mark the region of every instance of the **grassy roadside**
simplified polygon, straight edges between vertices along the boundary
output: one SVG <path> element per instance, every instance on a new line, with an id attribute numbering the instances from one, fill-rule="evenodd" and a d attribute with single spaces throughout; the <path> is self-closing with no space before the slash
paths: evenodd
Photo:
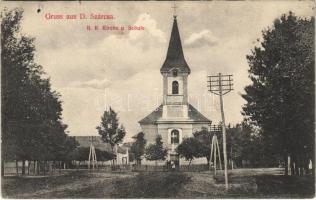
<path id="1" fill-rule="evenodd" d="M 190 178 L 186 174 L 179 172 L 170 172 L 164 173 L 155 172 L 151 173 L 141 173 L 134 178 L 131 178 L 127 180 L 120 180 L 115 182 L 114 187 L 114 192 L 112 195 L 113 198 L 171 198 L 175 197 L 182 186 L 190 181 Z"/>
<path id="2" fill-rule="evenodd" d="M 314 179 L 311 175 L 301 176 L 291 176 L 264 174 L 259 175 L 229 175 L 229 181 L 231 188 L 227 194 L 223 197 L 230 198 L 228 197 L 235 198 L 311 198 L 315 197 L 315 184 Z M 224 184 L 224 180 L 223 176 L 219 176 L 215 178 L 216 184 Z"/>
<path id="3" fill-rule="evenodd" d="M 257 193 L 257 197 L 264 198 L 311 198 L 315 197 L 315 184 L 314 179 L 311 175 L 307 176 L 293 176 L 273 175 L 264 175 L 255 177 L 258 188 Z"/>
<path id="4" fill-rule="evenodd" d="M 1 185 L 1 191 L 2 197 L 7 198 L 19 198 L 21 194 L 30 193 L 35 193 L 38 191 L 47 189 L 51 189 L 61 185 L 67 184 L 76 181 L 87 178 L 88 174 L 81 172 L 72 172 L 62 175 L 58 176 L 36 177 L 37 176 L 31 177 L 21 177 L 23 176 L 15 177 L 6 177 L 2 178 Z"/>
<path id="5" fill-rule="evenodd" d="M 2 197 L 7 198 L 108 198 L 311 198 L 315 196 L 314 179 L 310 176 L 284 176 L 277 174 L 257 174 L 245 171 L 241 174 L 236 170 L 229 175 L 230 190 L 225 193 L 224 184 L 224 180 L 222 174 L 214 177 L 212 172 L 192 172 L 188 173 L 174 172 L 120 173 L 90 173 L 86 171 L 70 172 L 61 176 L 41 177 L 6 177 L 2 179 Z"/>

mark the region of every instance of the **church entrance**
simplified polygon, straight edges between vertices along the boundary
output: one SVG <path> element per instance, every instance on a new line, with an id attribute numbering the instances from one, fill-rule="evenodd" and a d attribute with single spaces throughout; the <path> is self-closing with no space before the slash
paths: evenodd
<path id="1" fill-rule="evenodd" d="M 170 159 L 171 165 L 173 163 L 176 169 L 180 168 L 179 167 L 179 155 L 177 154 L 170 154 Z"/>

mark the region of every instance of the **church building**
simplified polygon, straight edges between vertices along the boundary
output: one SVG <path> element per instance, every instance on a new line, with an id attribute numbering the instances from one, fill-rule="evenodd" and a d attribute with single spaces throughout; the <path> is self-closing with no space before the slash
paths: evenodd
<path id="1" fill-rule="evenodd" d="M 183 159 L 179 159 L 179 157 L 175 150 L 178 145 L 182 142 L 183 138 L 192 137 L 194 132 L 199 130 L 203 127 L 210 129 L 211 121 L 204 116 L 188 102 L 188 79 L 191 71 L 184 57 L 176 16 L 174 16 L 173 25 L 166 58 L 160 70 L 163 81 L 163 100 L 162 104 L 146 117 L 139 121 L 141 127 L 147 141 L 147 145 L 151 143 L 155 143 L 155 139 L 158 134 L 162 136 L 162 140 L 165 146 L 168 150 L 168 154 L 167 161 L 173 161 L 177 164 L 184 164 L 188 163 Z M 144 160 L 146 164 L 150 164 L 152 162 Z M 159 163 L 162 164 L 166 162 L 164 161 Z"/>

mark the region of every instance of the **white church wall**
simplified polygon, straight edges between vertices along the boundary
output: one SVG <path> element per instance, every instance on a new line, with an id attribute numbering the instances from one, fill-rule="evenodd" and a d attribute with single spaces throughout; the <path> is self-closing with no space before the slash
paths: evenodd
<path id="1" fill-rule="evenodd" d="M 202 127 L 207 127 L 208 129 L 208 124 L 193 124 L 173 123 L 160 123 L 156 125 L 149 125 L 151 124 L 146 125 L 142 125 L 142 129 L 145 134 L 145 138 L 147 141 L 147 145 L 155 143 L 155 140 L 158 134 L 160 134 L 162 138 L 163 145 L 170 151 L 168 152 L 174 152 L 174 151 L 177 146 L 178 145 L 172 145 L 171 142 L 171 131 L 175 129 L 179 131 L 179 145 L 183 140 L 184 138 L 193 137 L 193 131 L 197 131 L 202 129 Z M 207 162 L 206 158 L 196 158 L 190 163 L 193 164 L 207 164 Z M 156 161 L 149 161 L 145 159 L 143 159 L 141 164 L 148 165 L 156 165 Z M 188 165 L 189 161 L 184 160 L 186 159 L 181 158 L 180 160 L 180 164 L 183 165 Z M 165 165 L 166 161 L 158 161 L 158 165 Z"/>
<path id="2" fill-rule="evenodd" d="M 191 135 L 192 135 L 192 124 L 181 124 L 169 123 L 167 124 L 158 124 L 158 133 L 162 136 L 162 140 L 164 144 L 164 146 L 170 149 L 172 148 L 171 141 L 171 132 L 174 128 L 175 129 L 179 130 L 180 136 L 180 143 L 182 142 L 183 138 L 187 137 Z"/>
<path id="3" fill-rule="evenodd" d="M 144 136 L 145 140 L 146 138 L 147 144 L 154 143 L 156 138 L 158 134 L 157 127 L 157 125 L 149 124 L 145 125 L 142 125 L 141 127 L 144 134 L 145 134 Z"/>

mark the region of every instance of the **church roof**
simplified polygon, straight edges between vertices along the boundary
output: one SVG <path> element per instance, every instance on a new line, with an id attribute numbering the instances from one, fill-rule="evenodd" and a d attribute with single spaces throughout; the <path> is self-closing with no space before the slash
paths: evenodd
<path id="1" fill-rule="evenodd" d="M 164 72 L 168 72 L 173 68 L 178 68 L 180 71 L 190 73 L 190 69 L 188 65 L 185 60 L 181 43 L 181 40 L 178 28 L 177 21 L 176 17 L 174 17 L 174 20 L 168 49 L 166 59 L 160 70 L 162 74 Z"/>
<path id="2" fill-rule="evenodd" d="M 163 105 L 161 105 L 157 108 L 151 113 L 147 116 L 138 122 L 141 124 L 155 124 L 162 116 Z M 188 104 L 188 115 L 189 119 L 194 121 L 195 122 L 204 122 L 209 123 L 212 122 L 203 115 L 195 108 L 190 104 Z"/>

